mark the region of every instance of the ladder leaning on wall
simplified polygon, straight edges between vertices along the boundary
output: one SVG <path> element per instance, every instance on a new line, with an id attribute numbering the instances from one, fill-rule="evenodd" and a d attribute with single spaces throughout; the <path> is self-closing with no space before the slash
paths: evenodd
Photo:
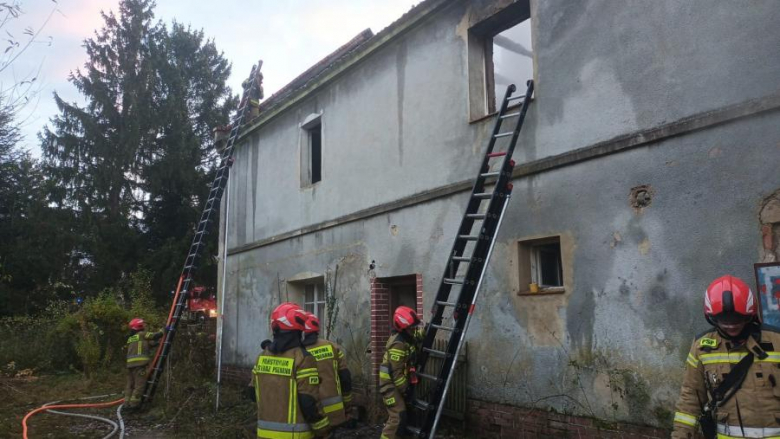
<path id="1" fill-rule="evenodd" d="M 164 335 L 153 359 L 151 365 L 142 396 L 141 404 L 145 404 L 151 401 L 166 365 L 166 360 L 170 354 L 178 325 L 187 302 L 187 298 L 193 278 L 200 257 L 206 245 L 206 236 L 209 232 L 209 225 L 215 221 L 222 197 L 228 180 L 230 168 L 233 162 L 232 154 L 243 124 L 249 114 L 250 102 L 262 93 L 260 83 L 262 77 L 260 73 L 262 60 L 257 65 L 253 66 L 248 80 L 244 82 L 243 95 L 236 113 L 231 123 L 231 130 L 225 146 L 220 155 L 220 161 L 203 210 L 201 215 L 176 288 L 173 301 L 166 325 Z"/>
<path id="2" fill-rule="evenodd" d="M 479 291 L 512 190 L 511 177 L 515 162 L 511 159 L 534 91 L 534 81 L 528 80 L 525 95 L 511 96 L 516 90 L 514 83 L 508 87 L 496 119 L 495 124 L 452 249 L 449 255 L 444 274 L 431 310 L 431 318 L 427 325 L 416 367 L 418 378 L 431 381 L 432 392 L 427 397 L 413 400 L 415 426 L 407 427 L 408 432 L 422 439 L 433 438 L 441 416 L 447 394 L 469 323 L 474 311 Z M 438 332 L 449 333 L 445 351 L 433 349 Z M 433 356 L 443 359 L 439 370 L 428 370 L 428 359 Z M 515 119 L 514 129 L 501 132 L 504 121 Z M 445 312 L 450 310 L 450 314 L 445 324 Z M 520 102 L 519 108 L 513 105 Z"/>

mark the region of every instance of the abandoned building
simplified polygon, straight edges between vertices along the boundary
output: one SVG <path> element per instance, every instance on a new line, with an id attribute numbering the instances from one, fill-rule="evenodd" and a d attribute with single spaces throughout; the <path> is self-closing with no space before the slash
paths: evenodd
<path id="1" fill-rule="evenodd" d="M 238 145 L 220 227 L 228 245 L 221 248 L 224 288 L 223 375 L 237 378 L 248 372 L 269 333 L 268 315 L 280 301 L 298 301 L 331 327 L 330 338 L 344 346 L 365 399 L 370 400 L 393 308 L 404 303 L 427 315 L 495 119 L 496 102 L 511 82 L 523 93 L 528 78 L 537 86 L 515 154 L 514 192 L 487 271 L 448 409 L 470 428 L 506 437 L 521 437 L 521 433 L 546 437 L 603 429 L 660 437 L 670 424 L 691 339 L 707 326 L 702 314 L 703 291 L 711 280 L 727 272 L 754 283 L 753 263 L 777 260 L 780 237 L 780 55 L 780 9 L 772 2 L 652 1 L 424 0 L 378 34 L 366 30 L 260 104 L 260 114 L 248 124 Z"/>

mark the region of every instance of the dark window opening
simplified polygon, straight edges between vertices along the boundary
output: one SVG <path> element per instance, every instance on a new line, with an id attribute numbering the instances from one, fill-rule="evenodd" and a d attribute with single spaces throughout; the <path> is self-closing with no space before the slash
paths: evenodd
<path id="1" fill-rule="evenodd" d="M 554 243 L 535 246 L 535 252 L 537 256 L 537 276 L 540 286 L 547 287 L 559 287 L 563 286 L 563 278 L 561 258 L 560 242 Z"/>
<path id="2" fill-rule="evenodd" d="M 321 125 L 317 125 L 308 130 L 309 134 L 310 154 L 310 174 L 311 178 L 310 181 L 312 185 L 322 180 L 321 171 Z"/>

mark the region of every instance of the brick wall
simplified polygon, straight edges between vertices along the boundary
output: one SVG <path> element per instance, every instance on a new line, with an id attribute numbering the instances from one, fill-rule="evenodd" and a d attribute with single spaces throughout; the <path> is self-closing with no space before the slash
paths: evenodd
<path id="1" fill-rule="evenodd" d="M 515 439 L 569 438 L 576 439 L 643 439 L 668 438 L 670 433 L 663 429 L 627 424 L 607 424 L 593 419 L 560 414 L 543 410 L 535 410 L 469 399 L 467 404 L 466 421 L 467 429 L 470 435 L 477 438 Z"/>
<path id="2" fill-rule="evenodd" d="M 389 317 L 390 313 L 389 309 L 390 303 L 390 290 L 388 285 L 382 283 L 376 278 L 371 280 L 371 349 L 372 377 L 376 377 L 381 363 L 384 352 L 385 345 L 390 334 L 390 321 Z"/>
<path id="3" fill-rule="evenodd" d="M 416 310 L 421 319 L 425 321 L 425 317 L 423 309 L 423 282 L 421 274 L 416 274 L 416 287 L 417 299 Z"/>
<path id="4" fill-rule="evenodd" d="M 376 378 L 378 375 L 378 369 L 383 357 L 385 346 L 390 335 L 390 329 L 391 323 L 390 318 L 392 311 L 389 309 L 390 305 L 390 299 L 391 285 L 383 282 L 383 278 L 374 278 L 371 282 L 371 345 L 372 377 Z M 423 286 L 421 273 L 415 275 L 416 303 L 416 310 L 423 318 Z M 392 278 L 388 281 L 392 282 Z"/>

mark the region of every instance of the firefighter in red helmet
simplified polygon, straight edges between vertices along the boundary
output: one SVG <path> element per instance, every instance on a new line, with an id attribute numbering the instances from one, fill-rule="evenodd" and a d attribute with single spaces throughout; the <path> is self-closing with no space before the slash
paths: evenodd
<path id="1" fill-rule="evenodd" d="M 307 350 L 317 361 L 318 370 L 320 377 L 319 398 L 325 413 L 329 420 L 331 428 L 335 428 L 346 423 L 349 417 L 347 413 L 351 410 L 352 393 L 351 374 L 347 366 L 345 352 L 339 345 L 326 339 L 320 338 L 320 322 L 318 317 L 311 313 L 307 313 L 307 318 L 304 329 L 303 344 Z"/>
<path id="2" fill-rule="evenodd" d="M 394 312 L 392 325 L 393 333 L 388 340 L 382 362 L 379 369 L 379 376 L 380 392 L 388 412 L 388 418 L 381 435 L 381 439 L 394 439 L 408 436 L 406 432 L 407 414 L 406 404 L 411 398 L 413 374 L 413 368 L 416 362 L 417 347 L 421 325 L 421 321 L 414 309 L 404 306 L 399 306 Z"/>
<path id="3" fill-rule="evenodd" d="M 762 324 L 759 318 L 756 298 L 747 284 L 735 276 L 725 275 L 713 281 L 706 290 L 704 301 L 704 316 L 713 327 L 696 337 L 687 357 L 684 379 L 674 418 L 673 439 L 687 439 L 697 437 L 699 431 L 707 438 L 761 438 L 780 437 L 780 399 L 780 329 Z"/>
<path id="4" fill-rule="evenodd" d="M 150 347 L 156 346 L 163 334 L 162 332 L 152 333 L 145 332 L 145 321 L 139 318 L 134 318 L 128 324 L 131 333 L 126 342 L 127 354 L 126 360 L 127 376 L 126 388 L 124 393 L 126 408 L 131 409 L 136 409 L 140 404 L 142 395 L 145 385 L 145 381 L 147 373 L 146 367 L 151 360 L 151 352 Z"/>
<path id="5" fill-rule="evenodd" d="M 267 344 L 259 356 L 253 369 L 253 379 L 257 409 L 257 437 L 273 439 L 308 439 L 327 436 L 329 423 L 318 400 L 320 379 L 315 358 L 303 347 L 301 338 L 307 317 L 297 304 L 287 302 L 280 305 L 273 310 L 271 317 L 273 340 Z"/>

